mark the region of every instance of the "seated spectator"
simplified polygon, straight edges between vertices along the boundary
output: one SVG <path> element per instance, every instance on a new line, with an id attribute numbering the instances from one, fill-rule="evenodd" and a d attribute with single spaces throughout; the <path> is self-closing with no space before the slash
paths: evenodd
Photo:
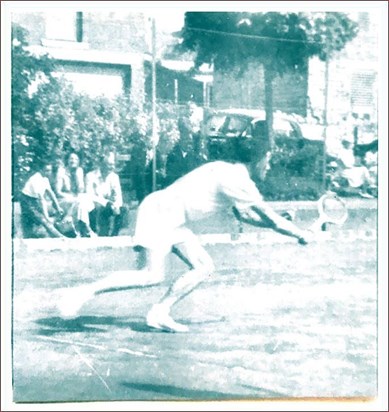
<path id="1" fill-rule="evenodd" d="M 62 198 L 72 198 L 77 194 L 85 192 L 84 178 L 84 174 L 83 170 L 80 166 L 80 162 L 79 157 L 76 153 L 72 152 L 67 155 L 65 162 L 65 166 L 59 167 L 57 172 L 56 179 L 56 191 L 58 196 Z"/>
<path id="2" fill-rule="evenodd" d="M 376 198 L 378 194 L 378 152 L 377 148 L 372 150 L 367 152 L 364 157 L 364 162 L 369 172 L 372 182 L 371 186 L 368 193 L 372 193 Z"/>
<path id="3" fill-rule="evenodd" d="M 353 148 L 353 145 L 350 140 L 344 139 L 342 141 L 342 147 L 337 156 L 337 161 L 341 169 L 346 169 L 354 167 L 355 159 Z"/>
<path id="4" fill-rule="evenodd" d="M 354 164 L 350 167 L 345 167 L 339 170 L 339 177 L 336 181 L 338 186 L 336 191 L 341 195 L 358 195 L 365 198 L 370 198 L 374 197 L 369 193 L 369 191 L 373 183 L 371 176 L 367 167 L 363 164 L 361 156 L 355 156 Z"/>
<path id="5" fill-rule="evenodd" d="M 126 210 L 123 205 L 122 193 L 119 176 L 114 172 L 115 168 L 115 156 L 113 152 L 109 152 L 101 158 L 99 167 L 86 175 L 86 193 L 93 202 L 94 206 L 90 213 L 90 220 L 91 228 L 100 236 L 117 236 L 120 230 L 123 226 L 126 213 Z"/>
<path id="6" fill-rule="evenodd" d="M 354 153 L 355 155 L 359 155 L 362 157 L 364 157 L 367 153 L 371 152 L 372 153 L 377 153 L 378 151 L 378 139 L 376 139 L 371 142 L 366 144 L 356 144 L 354 148 Z"/>
<path id="7" fill-rule="evenodd" d="M 73 231 L 73 236 L 78 236 L 87 237 L 96 236 L 90 227 L 89 218 L 89 213 L 94 207 L 93 203 L 85 193 L 84 174 L 83 170 L 80 166 L 80 161 L 79 157 L 76 153 L 72 152 L 66 157 L 65 166 L 58 168 L 55 179 L 55 192 L 62 207 L 66 214 L 65 220 L 72 225 Z"/>
<path id="8" fill-rule="evenodd" d="M 59 238 L 64 237 L 62 233 L 58 231 L 54 225 L 54 219 L 50 214 L 52 204 L 58 216 L 62 216 L 63 212 L 60 206 L 56 196 L 50 185 L 49 178 L 52 173 L 52 165 L 47 162 L 42 162 L 37 165 L 37 171 L 27 181 L 21 192 L 20 198 L 21 212 L 21 220 L 24 236 L 30 238 L 44 237 L 46 236 Z"/>

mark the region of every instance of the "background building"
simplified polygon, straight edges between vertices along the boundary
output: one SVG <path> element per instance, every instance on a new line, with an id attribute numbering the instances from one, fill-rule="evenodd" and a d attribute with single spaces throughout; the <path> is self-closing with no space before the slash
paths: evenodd
<path id="1" fill-rule="evenodd" d="M 359 26 L 359 32 L 356 38 L 347 44 L 344 50 L 335 54 L 329 63 L 328 84 L 328 111 L 327 116 L 329 124 L 336 124 L 354 113 L 354 118 L 369 118 L 373 123 L 377 121 L 378 88 L 377 81 L 379 60 L 378 51 L 378 25 L 373 13 L 361 12 L 359 13 L 350 13 L 350 17 L 357 21 Z M 309 63 L 309 85 L 308 92 L 312 110 L 318 117 L 323 118 L 325 87 L 325 63 L 314 57 Z"/>
<path id="2" fill-rule="evenodd" d="M 57 62 L 58 72 L 71 81 L 76 91 L 84 92 L 90 95 L 104 95 L 110 98 L 121 93 L 128 93 L 134 102 L 141 104 L 150 99 L 151 81 L 151 32 L 151 20 L 145 13 L 124 11 L 106 12 L 108 11 L 76 12 L 62 9 L 42 12 L 13 13 L 12 20 L 29 31 L 28 40 L 32 52 L 39 54 L 47 53 Z M 157 29 L 156 44 L 158 62 L 157 67 L 158 82 L 157 87 L 157 98 L 161 100 L 170 100 L 187 101 L 188 95 L 203 105 L 205 81 L 187 74 L 188 71 L 177 69 L 177 65 L 165 67 L 161 64 L 162 57 L 176 39 L 172 36 Z"/>

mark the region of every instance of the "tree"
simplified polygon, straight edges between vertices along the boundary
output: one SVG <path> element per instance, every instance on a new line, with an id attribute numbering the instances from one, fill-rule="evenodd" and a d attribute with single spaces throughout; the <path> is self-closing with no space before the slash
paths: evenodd
<path id="1" fill-rule="evenodd" d="M 34 108 L 31 97 L 31 88 L 36 82 L 43 81 L 49 82 L 53 80 L 51 76 L 54 67 L 50 59 L 46 56 L 36 57 L 27 50 L 27 40 L 26 42 L 27 31 L 18 25 L 13 25 L 11 33 L 12 46 L 11 53 L 12 62 L 11 81 L 12 82 L 11 91 L 12 151 L 13 187 L 19 187 L 29 172 L 34 156 L 32 145 L 34 139 L 31 133 L 31 126 L 35 123 Z"/>
<path id="2" fill-rule="evenodd" d="M 306 64 L 309 57 L 317 55 L 322 60 L 329 59 L 334 52 L 343 49 L 347 42 L 353 39 L 357 33 L 357 25 L 343 13 L 284 13 L 276 12 L 258 13 L 236 12 L 186 12 L 185 17 L 185 22 L 181 33 L 182 41 L 178 47 L 182 50 L 189 50 L 196 53 L 195 62 L 197 67 L 204 63 L 213 63 L 215 70 L 225 71 L 238 67 L 242 72 L 248 61 L 254 60 L 262 64 L 264 68 L 265 86 L 265 108 L 268 127 L 268 136 L 271 147 L 273 145 L 272 129 L 273 119 L 272 111 L 273 81 L 276 75 L 282 75 L 291 68 L 295 69 Z"/>

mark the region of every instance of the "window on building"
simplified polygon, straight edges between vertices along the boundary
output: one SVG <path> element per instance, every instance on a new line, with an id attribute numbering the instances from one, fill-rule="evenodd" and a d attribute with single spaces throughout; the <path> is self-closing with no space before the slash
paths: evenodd
<path id="1" fill-rule="evenodd" d="M 68 41 L 72 41 L 83 42 L 83 12 L 76 12 L 65 10 L 55 11 L 51 11 L 46 13 L 46 39 L 53 40 Z"/>
<path id="2" fill-rule="evenodd" d="M 353 109 L 364 108 L 362 109 L 374 107 L 375 103 L 375 92 L 374 94 L 375 87 L 376 73 L 369 71 L 359 71 L 352 74 L 351 89 L 351 104 Z"/>
<path id="3" fill-rule="evenodd" d="M 368 12 L 361 12 L 359 13 L 358 14 L 358 23 L 359 29 L 367 31 L 369 28 L 370 21 L 370 17 Z"/>
<path id="4" fill-rule="evenodd" d="M 89 63 L 72 63 L 68 62 L 63 64 L 62 69 L 56 74 L 62 76 L 66 79 L 71 82 L 76 92 L 86 94 L 92 97 L 101 96 L 105 96 L 111 98 L 125 93 L 129 95 L 131 86 L 131 70 L 130 66 L 116 67 L 112 67 L 109 65 L 104 65 Z"/>

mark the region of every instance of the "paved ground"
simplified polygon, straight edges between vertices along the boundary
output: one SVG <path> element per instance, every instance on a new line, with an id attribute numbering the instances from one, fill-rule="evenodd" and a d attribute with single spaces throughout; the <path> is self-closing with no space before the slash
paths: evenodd
<path id="1" fill-rule="evenodd" d="M 153 331 L 146 326 L 144 319 L 148 309 L 166 290 L 167 284 L 146 289 L 123 290 L 100 295 L 85 306 L 77 319 L 67 321 L 59 318 L 55 308 L 59 288 L 77 284 L 105 276 L 107 271 L 126 269 L 132 266 L 133 256 L 129 246 L 83 248 L 84 238 L 79 247 L 57 248 L 16 248 L 14 263 L 14 400 L 21 402 L 36 402 L 106 400 L 182 400 L 254 399 L 296 397 L 372 397 L 376 396 L 377 374 L 376 344 L 377 330 L 377 255 L 374 213 L 362 211 L 348 222 L 349 226 L 335 232 L 331 239 L 303 247 L 289 239 L 263 236 L 255 243 L 207 243 L 207 248 L 215 260 L 217 272 L 175 307 L 173 314 L 176 319 L 191 326 L 188 334 L 175 334 Z M 183 268 L 173 257 L 169 262 L 168 279 L 176 277 Z M 361 229 L 370 231 L 361 237 Z"/>

